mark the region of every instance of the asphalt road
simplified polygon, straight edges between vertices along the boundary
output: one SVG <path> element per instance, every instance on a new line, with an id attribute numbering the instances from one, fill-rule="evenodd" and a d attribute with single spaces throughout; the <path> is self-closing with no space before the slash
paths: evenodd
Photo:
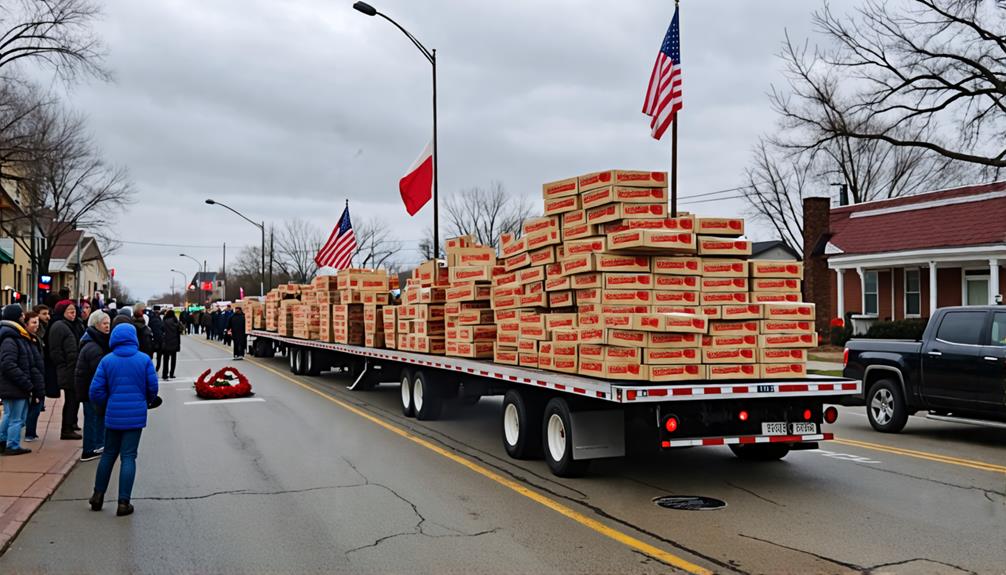
<path id="1" fill-rule="evenodd" d="M 132 517 L 115 518 L 113 501 L 99 514 L 88 510 L 96 462 L 80 463 L 0 559 L 0 573 L 611 573 L 721 572 L 726 573 L 1006 573 L 1006 431 L 936 422 L 914 417 L 900 436 L 873 433 L 861 409 L 842 408 L 835 440 L 818 451 L 794 452 L 781 462 L 754 464 L 737 461 L 726 448 L 697 448 L 668 452 L 656 457 L 597 461 L 585 479 L 556 479 L 542 461 L 516 462 L 505 457 L 498 431 L 499 401 L 489 398 L 470 408 L 451 408 L 440 422 L 420 422 L 400 416 L 397 388 L 389 385 L 372 392 L 350 393 L 341 375 L 304 378 L 291 377 L 283 359 L 236 363 L 252 380 L 258 401 L 212 405 L 198 401 L 182 379 L 161 385 L 165 404 L 153 413 L 141 443 Z M 197 338 L 185 338 L 177 374 L 193 377 L 202 369 L 230 364 L 228 351 Z M 662 495 L 701 495 L 722 499 L 728 506 L 714 511 L 671 511 L 651 502 Z"/>

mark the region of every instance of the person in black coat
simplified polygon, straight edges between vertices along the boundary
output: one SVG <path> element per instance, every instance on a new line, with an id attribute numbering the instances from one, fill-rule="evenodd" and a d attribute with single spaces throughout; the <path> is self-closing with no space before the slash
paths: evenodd
<path id="1" fill-rule="evenodd" d="M 89 319 L 88 326 L 82 338 L 75 370 L 75 390 L 84 407 L 83 446 L 81 461 L 88 461 L 99 458 L 104 445 L 104 418 L 98 412 L 97 406 L 89 401 L 89 390 L 93 377 L 102 358 L 110 352 L 109 337 L 111 322 L 107 314 L 101 311 L 93 311 Z"/>
<path id="2" fill-rule="evenodd" d="M 163 321 L 161 317 L 161 313 L 160 306 L 153 306 L 152 311 L 146 314 L 148 319 L 148 327 L 150 328 L 152 335 L 155 364 L 155 370 L 160 370 L 162 359 L 161 348 L 163 341 Z"/>
<path id="3" fill-rule="evenodd" d="M 76 319 L 76 306 L 69 300 L 64 300 L 55 305 L 55 320 L 50 327 L 48 337 L 50 358 L 54 364 L 57 382 L 64 395 L 61 438 L 67 440 L 80 440 L 83 436 L 76 432 L 80 403 L 75 390 L 74 377 L 79 349 L 79 342 L 85 331 L 84 326 Z"/>
<path id="4" fill-rule="evenodd" d="M 19 304 L 10 304 L 3 309 L 0 324 L 0 397 L 4 402 L 3 418 L 0 422 L 0 450 L 6 457 L 32 452 L 20 446 L 21 433 L 30 402 L 39 400 L 44 394 L 44 383 L 40 355 L 33 337 L 21 323 L 25 317 Z"/>
<path id="5" fill-rule="evenodd" d="M 234 360 L 243 360 L 247 344 L 247 338 L 245 317 L 241 307 L 236 307 L 228 322 L 228 327 L 233 343 Z"/>
<path id="6" fill-rule="evenodd" d="M 169 310 L 165 312 L 163 320 L 163 339 L 161 353 L 164 359 L 163 363 L 162 380 L 175 379 L 174 373 L 177 359 L 177 354 L 180 350 L 181 346 L 181 338 L 183 327 L 181 323 L 176 317 L 173 311 Z"/>
<path id="7" fill-rule="evenodd" d="M 139 344 L 139 351 L 145 354 L 152 359 L 154 355 L 154 341 L 152 329 L 147 325 L 147 320 L 145 314 L 145 305 L 138 303 L 132 308 L 132 321 L 137 333 Z"/>

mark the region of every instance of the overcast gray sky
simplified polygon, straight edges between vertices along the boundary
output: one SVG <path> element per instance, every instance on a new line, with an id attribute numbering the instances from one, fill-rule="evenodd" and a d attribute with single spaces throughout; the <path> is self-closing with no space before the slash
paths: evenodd
<path id="1" fill-rule="evenodd" d="M 353 12 L 351 0 L 158 0 L 104 0 L 106 14 L 97 27 L 108 47 L 108 64 L 117 78 L 110 84 L 94 82 L 72 88 L 71 104 L 88 114 L 96 137 L 111 162 L 128 166 L 138 187 L 138 201 L 113 224 L 122 241 L 182 244 L 205 247 L 158 247 L 127 243 L 107 261 L 136 296 L 145 297 L 170 289 L 172 267 L 193 273 L 196 265 L 177 255 L 182 250 L 219 268 L 223 241 L 231 261 L 242 246 L 259 242 L 258 230 L 227 211 L 203 205 L 207 196 L 226 202 L 255 219 L 276 222 L 299 215 L 330 231 L 348 197 L 353 219 L 381 217 L 405 243 L 400 260 L 417 263 L 416 242 L 433 219 L 431 206 L 409 219 L 398 195 L 397 181 L 431 136 L 430 69 L 416 49 L 390 23 Z M 672 1 L 511 0 L 504 2 L 373 0 L 376 7 L 396 19 L 429 47 L 438 49 L 441 194 L 499 179 L 511 193 L 526 194 L 539 208 L 541 183 L 606 168 L 668 170 L 670 137 L 655 142 L 640 109 L 653 61 L 673 12 Z M 810 14 L 821 2 L 800 0 L 685 0 L 681 11 L 685 109 L 680 113 L 679 191 L 684 196 L 738 186 L 755 138 L 775 124 L 765 92 L 784 81 L 776 55 L 786 29 L 797 39 L 810 35 Z M 702 214 L 743 215 L 744 202 L 682 203 L 682 207 Z M 754 228 L 754 239 L 770 239 L 769 230 Z"/>

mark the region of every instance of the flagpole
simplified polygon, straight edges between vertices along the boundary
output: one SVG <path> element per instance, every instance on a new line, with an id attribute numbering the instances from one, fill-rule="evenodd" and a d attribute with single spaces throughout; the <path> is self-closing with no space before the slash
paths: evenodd
<path id="1" fill-rule="evenodd" d="M 437 110 L 437 81 L 436 58 L 436 49 L 432 49 L 430 59 L 432 67 L 433 90 L 432 92 L 433 108 L 433 191 L 432 198 L 434 207 L 433 218 L 433 244 L 434 260 L 439 259 L 439 214 L 438 191 L 438 178 L 439 174 L 438 165 Z"/>
<path id="2" fill-rule="evenodd" d="M 677 162 L 678 140 L 678 116 L 676 113 L 672 123 L 672 140 L 671 163 L 671 218 L 677 218 Z M 678 13 L 679 9 L 679 0 L 675 0 L 675 12 Z"/>

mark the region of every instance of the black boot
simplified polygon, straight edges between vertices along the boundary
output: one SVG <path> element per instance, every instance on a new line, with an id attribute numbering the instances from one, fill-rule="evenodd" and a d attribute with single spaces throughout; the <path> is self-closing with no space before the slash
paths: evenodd
<path id="1" fill-rule="evenodd" d="M 89 500 L 89 502 L 92 511 L 101 511 L 103 504 L 103 500 L 104 492 L 95 491 Z"/>
<path id="2" fill-rule="evenodd" d="M 129 500 L 119 500 L 117 509 L 116 514 L 118 516 L 126 516 L 132 514 L 134 510 L 133 506 L 129 502 Z"/>

